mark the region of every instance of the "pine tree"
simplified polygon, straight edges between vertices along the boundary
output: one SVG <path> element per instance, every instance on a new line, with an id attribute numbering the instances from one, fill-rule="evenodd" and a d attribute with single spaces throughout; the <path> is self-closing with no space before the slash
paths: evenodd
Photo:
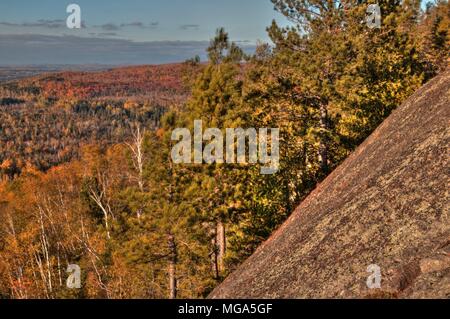
<path id="1" fill-rule="evenodd" d="M 242 119 L 245 115 L 241 109 L 242 81 L 240 77 L 243 72 L 241 64 L 245 56 L 242 50 L 234 43 L 230 41 L 227 33 L 222 28 L 217 30 L 215 38 L 211 40 L 210 46 L 208 49 L 209 63 L 194 85 L 192 97 L 189 102 L 185 122 L 191 128 L 194 120 L 202 120 L 204 128 L 220 128 L 225 137 L 225 128 L 237 128 L 246 122 Z M 232 231 L 230 221 L 236 213 L 236 197 L 242 187 L 240 183 L 242 167 L 236 166 L 229 166 L 225 167 L 223 163 L 214 162 L 200 167 L 194 167 L 193 182 L 189 192 L 189 196 L 199 196 L 193 208 L 197 211 L 198 223 L 204 226 L 207 234 L 210 239 L 210 250 L 211 268 L 213 277 L 219 279 L 225 274 L 228 236 Z"/>

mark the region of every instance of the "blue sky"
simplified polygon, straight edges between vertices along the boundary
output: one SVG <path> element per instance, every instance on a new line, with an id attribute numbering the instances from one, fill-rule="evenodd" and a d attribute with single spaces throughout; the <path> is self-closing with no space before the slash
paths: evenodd
<path id="1" fill-rule="evenodd" d="M 200 41 L 209 39 L 217 27 L 225 27 L 235 40 L 254 42 L 259 39 L 263 40 L 267 39 L 265 28 L 273 18 L 283 21 L 283 17 L 273 10 L 273 6 L 269 0 L 120 0 L 74 0 L 70 1 L 52 0 L 1 0 L 0 5 L 0 22 L 5 22 L 10 25 L 0 25 L 0 34 L 15 33 L 23 34 L 36 33 L 50 35 L 68 33 L 72 35 L 87 36 L 94 33 L 99 34 L 108 32 L 110 37 L 122 38 L 137 41 Z M 54 21 L 67 19 L 66 6 L 71 3 L 79 4 L 82 10 L 82 18 L 87 28 L 83 30 L 58 30 L 58 28 L 39 28 L 36 22 L 41 20 Z M 121 27 L 127 24 L 134 24 L 135 26 Z"/>
<path id="2" fill-rule="evenodd" d="M 258 40 L 268 41 L 266 28 L 274 18 L 282 25 L 287 23 L 284 17 L 275 11 L 270 0 L 79 0 L 66 1 L 56 0 L 1 0 L 0 5 L 0 65 L 23 64 L 84 64 L 88 63 L 121 64 L 164 63 L 182 61 L 197 54 L 203 54 L 208 42 L 218 27 L 225 27 L 233 40 L 250 51 Z M 66 8 L 69 3 L 76 3 L 81 7 L 82 29 L 69 30 L 65 25 L 67 17 Z"/>
<path id="3" fill-rule="evenodd" d="M 280 25 L 285 25 L 289 22 L 280 14 L 274 10 L 270 0 L 68 0 L 0 0 L 0 65 L 61 64 L 157 64 L 183 61 L 196 55 L 205 58 L 205 50 L 218 27 L 225 27 L 231 38 L 249 52 L 253 50 L 257 41 L 268 41 L 266 28 L 274 18 Z M 66 8 L 71 3 L 76 3 L 81 7 L 82 29 L 71 30 L 66 27 Z"/>

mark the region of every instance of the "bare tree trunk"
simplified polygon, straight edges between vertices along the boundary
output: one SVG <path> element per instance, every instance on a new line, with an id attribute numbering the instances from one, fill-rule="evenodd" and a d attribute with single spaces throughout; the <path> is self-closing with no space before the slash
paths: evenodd
<path id="1" fill-rule="evenodd" d="M 326 173 L 328 170 L 328 144 L 327 139 L 326 132 L 328 129 L 328 114 L 327 105 L 321 102 L 320 107 L 320 127 L 322 131 L 320 135 L 319 155 L 318 153 L 319 158 L 320 168 L 322 173 Z"/>
<path id="2" fill-rule="evenodd" d="M 58 242 L 57 255 L 57 262 L 58 272 L 59 284 L 61 288 L 63 285 L 62 274 L 61 270 L 60 253 L 60 246 Z"/>
<path id="3" fill-rule="evenodd" d="M 176 299 L 177 297 L 177 289 L 176 268 L 178 256 L 177 253 L 177 248 L 174 236 L 172 235 L 168 235 L 169 258 L 169 299 Z"/>
<path id="4" fill-rule="evenodd" d="M 144 176 L 143 178 L 144 158 L 143 143 L 145 134 L 145 130 L 141 132 L 140 126 L 137 126 L 136 131 L 133 131 L 133 140 L 131 144 L 128 143 L 126 144 L 132 153 L 133 165 L 136 170 L 138 175 L 137 178 L 138 187 L 141 192 L 144 192 Z"/>
<path id="5" fill-rule="evenodd" d="M 41 230 L 41 244 L 42 252 L 44 256 L 46 264 L 47 270 L 46 283 L 48 290 L 48 291 L 51 295 L 53 289 L 52 280 L 52 276 L 50 259 L 49 250 L 49 244 L 47 235 L 45 231 L 43 218 L 44 214 L 43 208 L 39 206 L 38 208 L 39 210 L 39 214 Z M 49 295 L 48 298 L 50 297 Z"/>
<path id="6" fill-rule="evenodd" d="M 145 134 L 145 128 L 142 132 L 139 125 L 137 125 L 135 131 L 133 131 L 133 139 L 132 143 L 126 143 L 131 152 L 132 156 L 133 165 L 137 173 L 137 177 L 131 177 L 132 179 L 136 179 L 140 192 L 143 193 L 145 189 L 144 178 L 144 163 L 145 159 L 143 147 Z M 136 214 L 138 219 L 142 218 L 141 217 L 142 211 L 142 207 L 137 210 Z"/>
<path id="7" fill-rule="evenodd" d="M 90 197 L 97 205 L 103 213 L 104 217 L 107 239 L 111 239 L 110 231 L 109 218 L 112 214 L 112 210 L 110 204 L 110 199 L 108 195 L 108 186 L 110 182 L 108 178 L 105 173 L 101 174 L 99 172 L 98 176 L 99 190 L 97 190 L 92 187 L 89 188 L 89 193 Z"/>
<path id="8" fill-rule="evenodd" d="M 226 252 L 226 240 L 225 227 L 224 222 L 220 221 L 217 224 L 217 232 L 216 230 L 217 238 L 217 256 L 218 272 L 223 272 L 225 268 L 224 261 L 225 256 Z"/>
<path id="9" fill-rule="evenodd" d="M 211 268 L 213 275 L 215 279 L 219 278 L 219 273 L 218 258 L 218 254 L 217 235 L 217 231 L 218 230 L 213 227 L 212 226 L 211 232 L 212 236 L 211 237 L 211 244 L 212 250 L 210 254 L 211 260 Z"/>

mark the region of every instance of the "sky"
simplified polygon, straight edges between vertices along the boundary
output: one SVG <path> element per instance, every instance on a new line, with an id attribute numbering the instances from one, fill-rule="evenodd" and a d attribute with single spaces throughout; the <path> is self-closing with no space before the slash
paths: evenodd
<path id="1" fill-rule="evenodd" d="M 274 10 L 270 0 L 74 0 L 70 1 L 52 0 L 1 0 L 0 5 L 0 65 L 79 64 L 157 64 L 183 61 L 198 54 L 204 58 L 204 52 L 217 27 L 224 27 L 232 39 L 248 51 L 252 50 L 258 41 L 268 42 L 266 28 L 274 18 L 281 25 L 288 23 L 284 17 Z M 70 14 L 65 11 L 70 3 L 77 3 L 81 9 L 82 29 L 68 29 L 65 22 Z"/>

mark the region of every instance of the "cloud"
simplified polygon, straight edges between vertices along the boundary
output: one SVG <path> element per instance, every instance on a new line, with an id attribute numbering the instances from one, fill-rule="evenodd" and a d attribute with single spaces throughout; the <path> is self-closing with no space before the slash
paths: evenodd
<path id="1" fill-rule="evenodd" d="M 184 24 L 186 25 L 182 25 L 181 24 L 180 29 L 185 30 L 198 30 L 200 26 L 197 24 Z"/>
<path id="2" fill-rule="evenodd" d="M 102 29 L 106 31 L 118 31 L 120 28 L 121 27 L 117 25 L 112 23 L 106 23 L 108 24 L 99 25 L 101 26 L 97 26 L 95 27 L 100 27 Z"/>
<path id="3" fill-rule="evenodd" d="M 38 28 L 57 29 L 61 28 L 66 28 L 66 21 L 61 19 L 50 20 L 46 19 L 41 19 L 34 22 L 15 23 L 7 22 L 0 22 L 0 25 L 12 27 Z M 83 20 L 81 24 L 82 28 L 86 28 L 85 22 Z"/>
<path id="4" fill-rule="evenodd" d="M 99 36 L 111 37 L 111 36 L 115 37 L 113 36 L 117 36 L 119 35 L 115 32 L 104 32 L 96 34 Z"/>
<path id="5" fill-rule="evenodd" d="M 171 41 L 137 42 L 122 39 L 106 38 L 100 38 L 98 32 L 87 37 L 80 37 L 71 35 L 55 36 L 32 34 L 0 34 L 0 64 L 9 65 L 50 64 L 102 64 L 121 65 L 144 64 L 156 64 L 180 62 L 198 55 L 205 59 L 205 51 L 210 42 L 206 41 Z"/>
<path id="6" fill-rule="evenodd" d="M 122 29 L 131 27 L 145 29 L 153 29 L 159 26 L 159 22 L 151 22 L 151 23 L 147 25 L 143 22 L 139 21 L 135 21 L 133 22 L 129 22 L 118 24 L 111 23 L 107 23 L 102 25 L 97 25 L 93 27 L 96 28 L 100 28 L 105 31 L 117 31 L 122 30 Z"/>
<path id="7" fill-rule="evenodd" d="M 66 21 L 61 19 L 49 20 L 51 19 L 41 19 L 34 22 L 15 23 L 4 21 L 0 21 L 0 26 L 31 28 L 63 29 L 66 28 Z M 124 23 L 118 24 L 112 23 L 108 23 L 101 25 L 96 25 L 92 27 L 96 28 L 100 28 L 104 31 L 110 32 L 115 31 L 119 31 L 124 28 L 132 27 L 145 29 L 146 28 L 153 29 L 159 26 L 159 22 L 150 22 L 147 26 L 144 22 L 136 21 L 134 22 Z M 81 24 L 82 28 L 86 28 L 86 24 L 83 20 Z"/>
<path id="8" fill-rule="evenodd" d="M 115 32 L 101 32 L 97 33 L 93 32 L 90 32 L 89 35 L 95 37 L 114 37 L 119 36 L 119 34 Z"/>
<path id="9" fill-rule="evenodd" d="M 141 29 L 150 28 L 155 28 L 159 26 L 159 22 L 152 22 L 147 25 L 145 23 L 138 21 L 135 22 L 125 23 L 120 24 L 121 29 L 122 28 L 130 27 L 143 28 Z"/>
<path id="10" fill-rule="evenodd" d="M 143 22 L 133 22 L 129 23 L 123 23 L 119 26 L 122 27 L 132 27 L 145 28 L 145 26 Z"/>
<path id="11" fill-rule="evenodd" d="M 55 28 L 61 28 L 66 26 L 65 21 L 60 19 L 54 20 L 49 20 L 41 19 L 36 22 L 15 23 L 5 22 L 0 22 L 0 25 L 18 27 L 41 27 L 54 29 Z"/>

